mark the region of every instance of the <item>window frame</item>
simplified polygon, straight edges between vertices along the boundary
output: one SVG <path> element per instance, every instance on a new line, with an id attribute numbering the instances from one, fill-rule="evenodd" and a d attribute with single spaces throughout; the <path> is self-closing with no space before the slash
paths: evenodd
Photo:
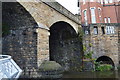
<path id="1" fill-rule="evenodd" d="M 113 3 L 113 0 L 109 0 L 109 3 Z"/>
<path id="2" fill-rule="evenodd" d="M 87 24 L 87 9 L 85 9 L 84 8 L 83 13 L 85 24 Z M 86 12 L 86 13 L 85 14 L 85 12 Z"/>
<path id="3" fill-rule="evenodd" d="M 111 19 L 112 18 L 108 17 L 108 23 L 111 23 Z"/>
<path id="4" fill-rule="evenodd" d="M 104 0 L 104 3 L 107 4 L 109 3 L 109 0 Z"/>
<path id="5" fill-rule="evenodd" d="M 91 7 L 90 9 L 91 13 L 91 23 L 96 23 L 96 13 L 95 9 L 97 9 L 95 7 Z M 91 11 L 94 10 L 94 12 Z M 93 13 L 95 14 L 92 14 Z"/>
<path id="6" fill-rule="evenodd" d="M 101 0 L 101 4 L 103 4 L 103 0 Z"/>
<path id="7" fill-rule="evenodd" d="M 98 35 L 98 27 L 96 26 L 95 25 L 93 31 L 94 35 Z"/>
<path id="8" fill-rule="evenodd" d="M 102 26 L 101 28 L 102 34 L 105 34 L 105 28 Z"/>
<path id="9" fill-rule="evenodd" d="M 104 21 L 104 23 L 107 23 L 107 18 L 105 16 Z"/>
<path id="10" fill-rule="evenodd" d="M 83 4 L 87 3 L 85 2 L 87 1 L 83 0 Z"/>
<path id="11" fill-rule="evenodd" d="M 106 26 L 106 34 L 110 35 L 111 34 L 115 34 L 115 30 L 114 26 Z"/>

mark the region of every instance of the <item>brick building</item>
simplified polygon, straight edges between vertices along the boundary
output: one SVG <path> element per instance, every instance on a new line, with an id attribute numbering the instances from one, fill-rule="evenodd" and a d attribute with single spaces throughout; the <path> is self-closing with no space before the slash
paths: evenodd
<path id="1" fill-rule="evenodd" d="M 114 69 L 118 70 L 117 69 L 117 68 L 120 64 L 120 55 L 119 44 L 120 46 L 119 37 L 120 39 L 119 35 L 120 29 L 119 31 L 120 25 L 120 7 L 120 0 L 78 0 L 80 1 L 79 6 L 80 8 L 81 22 L 83 29 L 83 30 L 85 33 L 83 41 L 83 45 L 86 46 L 87 49 L 86 52 L 83 53 L 86 54 L 91 51 L 93 51 L 92 58 L 98 59 L 95 61 L 101 61 L 106 64 L 110 64 L 113 65 Z M 88 63 L 84 63 L 84 65 L 87 65 L 85 69 L 88 70 L 90 69 L 88 69 L 91 65 Z M 89 46 L 89 44 L 92 44 L 92 46 Z"/>
<path id="2" fill-rule="evenodd" d="M 119 10 L 120 8 L 119 4 L 120 6 L 120 1 L 118 0 L 113 1 L 115 0 L 97 0 L 96 2 L 93 0 L 91 0 L 89 3 L 88 0 L 82 0 L 82 1 L 80 0 L 80 4 L 79 8 L 80 6 L 81 21 L 83 25 L 93 24 L 98 23 L 120 23 L 120 17 L 119 12 L 120 14 Z"/>

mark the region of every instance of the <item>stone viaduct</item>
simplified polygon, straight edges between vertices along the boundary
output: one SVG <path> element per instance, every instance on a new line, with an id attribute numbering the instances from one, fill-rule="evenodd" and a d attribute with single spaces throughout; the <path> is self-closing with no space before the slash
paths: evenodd
<path id="1" fill-rule="evenodd" d="M 30 2 L 25 2 L 18 0 L 20 1 L 14 2 L 2 2 L 2 23 L 3 27 L 2 50 L 3 54 L 7 54 L 12 56 L 12 57 L 17 63 L 21 68 L 23 71 L 23 73 L 21 77 L 40 77 L 39 74 L 39 67 L 42 62 L 46 60 L 52 60 L 57 62 L 62 65 L 65 70 L 68 71 L 80 71 L 81 69 L 82 59 L 81 59 L 83 51 L 82 46 L 82 42 L 78 36 L 79 30 L 81 27 L 79 16 L 75 15 L 71 13 L 57 2 L 41 2 L 37 0 L 34 0 Z M 89 43 L 89 41 L 94 45 L 91 49 L 95 51 L 94 55 L 93 56 L 94 58 L 98 58 L 102 56 L 107 56 L 112 60 L 114 65 L 117 66 L 118 64 L 118 45 L 116 41 L 118 41 L 118 36 L 114 35 L 108 36 L 101 36 L 103 37 L 92 35 L 94 36 L 88 37 L 83 41 L 87 41 L 84 43 Z M 111 43 L 112 40 L 115 43 Z M 105 44 L 111 44 L 107 46 Z M 114 46 L 115 47 L 111 47 L 110 45 Z M 93 31 L 92 27 L 91 30 Z M 112 52 L 111 53 L 111 54 L 108 53 Z M 114 36 L 115 38 L 112 37 Z"/>
<path id="2" fill-rule="evenodd" d="M 73 71 L 79 71 L 80 66 L 81 62 L 81 59 L 80 59 L 82 51 L 82 42 L 79 41 L 78 34 L 79 28 L 81 27 L 80 23 L 79 16 L 76 16 L 71 13 L 57 2 L 44 2 L 36 1 L 26 2 L 19 1 L 15 2 L 2 2 L 2 18 L 3 32 L 3 36 L 2 41 L 3 39 L 2 46 L 2 54 L 7 54 L 12 56 L 12 57 L 22 69 L 23 70 L 23 74 L 21 74 L 25 77 L 39 77 L 38 70 L 41 63 L 46 60 L 53 60 L 57 62 L 63 66 L 66 71 L 70 70 Z"/>

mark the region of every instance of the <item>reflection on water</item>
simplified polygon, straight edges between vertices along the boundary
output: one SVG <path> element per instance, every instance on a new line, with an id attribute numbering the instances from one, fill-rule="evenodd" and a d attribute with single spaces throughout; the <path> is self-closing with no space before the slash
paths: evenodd
<path id="1" fill-rule="evenodd" d="M 106 72 L 102 71 L 100 72 L 86 72 L 72 73 L 64 73 L 63 79 L 64 78 L 115 78 L 120 79 L 120 72 L 116 71 L 104 71 Z"/>

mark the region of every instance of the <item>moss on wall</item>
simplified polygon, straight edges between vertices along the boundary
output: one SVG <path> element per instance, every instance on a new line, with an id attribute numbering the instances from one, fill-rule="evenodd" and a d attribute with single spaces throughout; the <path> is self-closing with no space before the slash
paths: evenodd
<path id="1" fill-rule="evenodd" d="M 6 36 L 6 35 L 10 34 L 10 28 L 7 24 L 3 23 L 2 26 L 2 36 Z"/>

